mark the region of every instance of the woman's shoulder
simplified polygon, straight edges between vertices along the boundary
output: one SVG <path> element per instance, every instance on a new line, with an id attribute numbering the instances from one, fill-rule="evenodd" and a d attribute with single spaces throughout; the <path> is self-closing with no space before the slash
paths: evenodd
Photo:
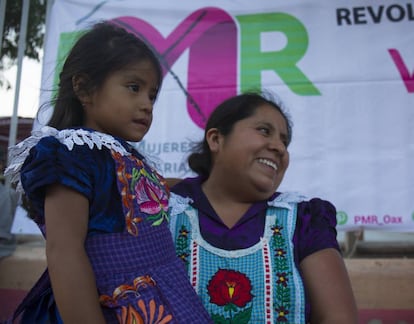
<path id="1" fill-rule="evenodd" d="M 276 193 L 268 202 L 269 206 L 286 208 L 291 209 L 296 205 L 297 213 L 297 225 L 303 227 L 319 227 L 323 228 L 328 227 L 336 227 L 336 207 L 329 201 L 319 197 L 314 197 L 310 198 L 298 192 L 283 192 L 281 193 Z"/>
<path id="2" fill-rule="evenodd" d="M 327 200 L 317 197 L 309 199 L 298 204 L 298 217 L 303 218 L 309 218 L 314 223 L 318 223 L 323 222 L 327 223 L 331 226 L 336 226 L 336 208 L 333 203 Z"/>
<path id="3" fill-rule="evenodd" d="M 326 248 L 332 248 L 341 251 L 337 239 L 336 222 L 336 208 L 330 201 L 317 197 L 309 198 L 302 194 L 289 192 L 291 193 L 276 193 L 268 203 L 271 206 L 288 208 L 292 210 L 296 210 L 296 220 L 295 233 L 293 239 L 295 243 L 296 254 L 299 262 L 309 255 Z"/>
<path id="4" fill-rule="evenodd" d="M 299 192 L 278 192 L 274 194 L 268 202 L 268 205 L 273 206 L 278 206 L 286 204 L 297 204 L 299 208 L 311 209 L 312 210 L 322 208 L 335 209 L 334 205 L 329 201 L 322 198 L 316 197 L 308 198 L 310 197 Z"/>
<path id="5" fill-rule="evenodd" d="M 337 223 L 336 216 L 336 208 L 330 201 L 317 197 L 315 197 L 298 203 L 297 208 L 296 235 L 299 259 L 302 260 L 307 256 L 320 250 L 327 248 L 333 248 L 340 251 L 340 248 L 337 239 L 337 232 L 336 227 Z"/>
<path id="6" fill-rule="evenodd" d="M 309 199 L 304 195 L 298 192 L 290 191 L 288 192 L 277 192 L 268 200 L 268 204 L 269 206 L 280 207 L 286 207 L 290 208 L 289 205 L 294 204 L 300 203 Z"/>

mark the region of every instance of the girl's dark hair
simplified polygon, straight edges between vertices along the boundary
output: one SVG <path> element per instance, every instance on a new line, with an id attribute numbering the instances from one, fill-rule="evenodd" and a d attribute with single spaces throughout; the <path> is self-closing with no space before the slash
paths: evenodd
<path id="1" fill-rule="evenodd" d="M 97 23 L 80 37 L 72 48 L 67 57 L 63 66 L 59 79 L 58 91 L 56 96 L 52 103 L 54 107 L 52 115 L 48 125 L 59 130 L 71 127 L 83 126 L 84 122 L 84 111 L 81 103 L 74 90 L 73 83 L 73 77 L 80 78 L 78 93 L 90 94 L 95 90 L 102 86 L 108 76 L 112 73 L 132 63 L 143 60 L 148 60 L 153 63 L 155 69 L 158 77 L 158 92 L 162 82 L 162 70 L 159 62 L 153 51 L 140 39 L 131 33 L 109 21 Z"/>
<path id="2" fill-rule="evenodd" d="M 224 136 L 229 135 L 232 131 L 234 124 L 239 121 L 247 118 L 253 115 L 258 107 L 266 104 L 271 106 L 280 112 L 286 121 L 288 133 L 288 144 L 290 143 L 292 136 L 292 123 L 289 116 L 282 106 L 282 103 L 276 103 L 275 100 L 270 98 L 270 95 L 265 95 L 264 93 L 254 92 L 248 92 L 230 98 L 221 103 L 212 113 L 208 119 L 204 134 L 204 139 L 195 145 L 193 151 L 188 158 L 188 162 L 191 169 L 198 174 L 204 177 L 208 177 L 210 173 L 212 165 L 212 159 L 210 150 L 206 138 L 207 131 L 212 128 L 216 128 Z"/>

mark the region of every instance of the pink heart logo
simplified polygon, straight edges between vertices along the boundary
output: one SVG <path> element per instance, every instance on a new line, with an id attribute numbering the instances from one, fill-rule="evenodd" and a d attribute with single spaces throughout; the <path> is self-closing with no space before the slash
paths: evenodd
<path id="1" fill-rule="evenodd" d="M 192 13 L 186 18 L 165 38 L 150 24 L 139 18 L 126 16 L 113 19 L 114 22 L 122 26 L 142 39 L 152 48 L 157 55 L 163 67 L 164 76 L 168 73 L 172 74 L 177 83 L 186 96 L 187 100 L 187 110 L 191 118 L 200 128 L 204 128 L 207 120 L 214 108 L 224 100 L 237 94 L 237 27 L 233 19 L 223 10 L 216 8 L 203 8 Z M 186 49 L 189 49 L 189 57 L 187 81 L 187 86 L 183 84 L 179 78 L 174 72 L 173 65 L 179 57 Z"/>

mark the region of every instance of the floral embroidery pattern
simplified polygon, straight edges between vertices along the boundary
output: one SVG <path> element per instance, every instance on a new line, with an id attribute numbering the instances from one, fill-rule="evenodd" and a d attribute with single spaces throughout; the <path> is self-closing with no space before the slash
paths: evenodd
<path id="1" fill-rule="evenodd" d="M 272 248 L 275 254 L 274 263 L 274 268 L 276 281 L 275 298 L 276 301 L 274 307 L 277 315 L 276 322 L 280 323 L 289 321 L 286 316 L 289 314 L 289 310 L 291 306 L 290 293 L 290 288 L 288 283 L 292 274 L 289 270 L 288 261 L 286 257 L 287 251 L 287 246 L 286 241 L 283 235 L 285 229 L 276 221 L 275 225 L 272 228 L 273 234 L 271 242 Z"/>
<path id="2" fill-rule="evenodd" d="M 288 320 L 285 316 L 289 314 L 289 311 L 282 306 L 278 308 L 276 308 L 277 316 L 276 322 L 288 322 Z"/>
<path id="3" fill-rule="evenodd" d="M 164 219 L 168 221 L 168 198 L 165 192 L 161 188 L 159 184 L 158 180 L 153 181 L 155 177 L 151 177 L 145 170 L 146 169 L 141 169 L 138 174 L 136 169 L 133 169 L 133 180 L 130 187 L 135 186 L 135 197 L 138 202 L 140 210 L 145 213 L 151 215 L 146 219 L 153 221 L 152 226 L 157 226 L 161 224 Z M 136 178 L 136 184 L 134 183 Z"/>
<path id="4" fill-rule="evenodd" d="M 154 280 L 148 275 L 142 276 L 135 278 L 132 285 L 126 285 L 128 284 L 121 285 L 114 289 L 112 296 L 106 295 L 101 295 L 99 300 L 102 305 L 109 306 L 114 306 L 118 305 L 118 300 L 124 298 L 128 294 L 132 294 L 139 295 L 138 289 L 145 288 L 149 286 L 155 286 L 156 284 Z"/>
<path id="5" fill-rule="evenodd" d="M 189 241 L 189 232 L 184 225 L 182 225 L 179 232 L 176 242 L 176 253 L 179 258 L 184 262 L 188 270 L 189 262 L 188 258 L 190 254 L 189 244 L 188 239 Z"/>
<path id="6" fill-rule="evenodd" d="M 159 304 L 158 311 L 154 300 L 150 300 L 148 309 L 143 301 L 139 300 L 137 303 L 138 307 L 141 311 L 142 315 L 135 309 L 130 305 L 127 307 L 122 307 L 122 313 L 118 317 L 119 323 L 132 324 L 164 324 L 170 322 L 172 319 L 172 315 L 169 314 L 164 316 L 164 306 Z"/>
<path id="7" fill-rule="evenodd" d="M 164 220 L 168 221 L 168 197 L 169 193 L 164 179 L 148 167 L 139 159 L 133 155 L 127 156 L 123 156 L 115 151 L 111 151 L 112 156 L 117 163 L 117 176 L 120 186 L 120 191 L 122 203 L 124 207 L 126 224 L 127 231 L 134 236 L 138 236 L 138 224 L 145 219 L 142 217 L 136 217 L 134 211 L 134 201 L 138 205 L 141 212 L 148 215 L 147 220 L 152 222 L 152 226 L 159 226 Z M 127 164 L 123 159 L 130 159 L 133 166 L 128 173 Z"/>
<path id="8" fill-rule="evenodd" d="M 134 217 L 133 208 L 133 202 L 134 196 L 128 189 L 129 180 L 131 177 L 126 171 L 126 166 L 123 160 L 121 154 L 113 151 L 111 151 L 112 156 L 117 163 L 117 176 L 118 180 L 122 187 L 120 191 L 121 196 L 121 200 L 125 210 L 127 211 L 125 215 L 125 219 L 127 231 L 134 236 L 138 236 L 138 229 L 137 224 L 144 220 L 140 217 Z M 143 162 L 138 160 L 138 166 Z"/>
<path id="9" fill-rule="evenodd" d="M 218 314 L 212 314 L 212 318 L 215 323 L 248 323 L 251 317 L 252 306 L 238 312 L 238 308 L 243 308 L 252 300 L 253 296 L 251 293 L 252 287 L 250 279 L 244 274 L 237 271 L 225 269 L 219 269 L 210 280 L 207 287 L 208 293 L 210 297 L 210 302 L 224 307 L 224 311 L 229 312 L 229 318 Z"/>

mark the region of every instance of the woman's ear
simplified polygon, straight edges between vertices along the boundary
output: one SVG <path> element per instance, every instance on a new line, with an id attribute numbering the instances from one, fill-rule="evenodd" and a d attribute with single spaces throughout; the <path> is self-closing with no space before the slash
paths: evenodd
<path id="1" fill-rule="evenodd" d="M 218 151 L 219 149 L 222 138 L 222 136 L 217 128 L 210 128 L 206 133 L 205 137 L 208 144 L 211 152 L 213 153 Z"/>

